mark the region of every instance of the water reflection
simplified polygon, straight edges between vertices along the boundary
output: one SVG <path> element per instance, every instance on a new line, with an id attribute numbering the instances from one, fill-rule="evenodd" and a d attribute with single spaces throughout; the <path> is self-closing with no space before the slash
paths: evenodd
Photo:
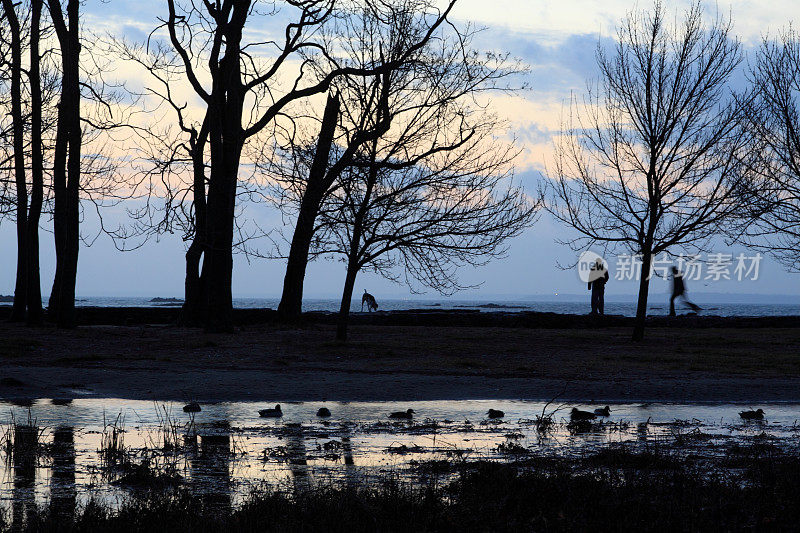
<path id="1" fill-rule="evenodd" d="M 26 516 L 35 504 L 35 481 L 38 451 L 39 447 L 39 429 L 34 423 L 15 425 L 13 433 L 13 446 L 12 450 L 14 478 L 13 485 L 12 516 L 13 524 L 23 524 Z"/>
<path id="2" fill-rule="evenodd" d="M 51 508 L 58 517 L 72 517 L 76 508 L 77 494 L 75 464 L 75 447 L 74 428 L 70 426 L 59 426 L 53 431 L 52 448 L 51 452 L 52 458 L 52 469 L 50 485 Z"/>
<path id="3" fill-rule="evenodd" d="M 611 405 L 611 416 L 577 429 L 568 425 L 568 408 L 556 411 L 540 402 L 510 401 L 455 401 L 391 403 L 309 403 L 285 404 L 283 418 L 266 420 L 257 415 L 262 403 L 226 403 L 203 406 L 203 411 L 192 416 L 162 404 L 110 399 L 78 399 L 68 404 L 37 400 L 29 408 L 0 402 L 0 412 L 9 413 L 5 427 L 14 441 L 13 452 L 0 455 L 6 474 L 0 487 L 0 495 L 16 524 L 48 489 L 55 510 L 68 516 L 91 492 L 113 500 L 127 491 L 124 484 L 112 483 L 112 477 L 96 474 L 102 467 L 100 456 L 104 419 L 126 420 L 124 442 L 133 463 L 142 463 L 144 457 L 155 458 L 153 465 L 177 464 L 177 473 L 210 505 L 231 508 L 243 493 L 265 481 L 274 484 L 286 483 L 289 489 L 304 490 L 316 479 L 336 479 L 353 486 L 374 474 L 393 472 L 412 478 L 420 474 L 413 465 L 426 460 L 503 460 L 531 454 L 570 455 L 617 441 L 641 447 L 655 441 L 682 445 L 689 453 L 720 454 L 737 442 L 763 434 L 775 437 L 776 446 L 796 447 L 800 405 L 760 405 L 767 413 L 767 421 L 760 424 L 745 423 L 738 418 L 739 405 Z M 412 422 L 388 420 L 388 413 L 413 407 L 418 416 Z M 485 414 L 489 407 L 505 411 L 504 419 L 486 420 Z M 315 416 L 320 406 L 327 406 L 335 415 L 327 420 Z M 553 415 L 551 425 L 545 428 L 539 423 L 544 410 Z M 29 416 L 36 423 L 12 424 Z M 174 420 L 163 414 L 177 412 Z"/>
<path id="4" fill-rule="evenodd" d="M 298 424 L 287 425 L 285 434 L 287 441 L 287 454 L 289 470 L 290 470 L 295 490 L 303 490 L 309 487 L 307 450 L 305 444 L 302 425 Z"/>
<path id="5" fill-rule="evenodd" d="M 195 449 L 192 453 L 189 463 L 191 478 L 191 485 L 195 493 L 202 494 L 205 504 L 224 510 L 232 508 L 232 484 L 230 466 L 232 455 L 230 424 L 226 419 L 203 426 L 200 430 L 199 441 L 199 454 Z"/>

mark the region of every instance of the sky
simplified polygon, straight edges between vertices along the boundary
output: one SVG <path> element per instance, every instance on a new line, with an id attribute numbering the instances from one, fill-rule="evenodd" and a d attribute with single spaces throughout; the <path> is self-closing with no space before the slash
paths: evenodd
<path id="1" fill-rule="evenodd" d="M 583 94 L 588 80 L 596 76 L 595 51 L 599 42 L 613 40 L 618 21 L 638 4 L 622 0 L 495 0 L 458 0 L 452 16 L 457 22 L 486 27 L 475 44 L 485 48 L 508 51 L 530 65 L 529 90 L 514 98 L 496 98 L 491 105 L 510 120 L 511 131 L 523 152 L 516 163 L 516 175 L 527 190 L 534 191 L 550 157 L 552 138 L 559 125 L 559 119 L 570 96 Z M 507 256 L 482 267 L 461 270 L 461 283 L 476 287 L 459 294 L 458 298 L 494 298 L 511 299 L 533 295 L 553 296 L 586 290 L 575 269 L 564 268 L 576 261 L 576 254 L 557 240 L 575 236 L 543 212 L 535 225 L 509 243 Z M 163 236 L 132 252 L 118 252 L 109 238 L 102 236 L 80 251 L 77 296 L 182 296 L 184 245 L 176 234 Z M 710 14 L 716 5 L 721 13 L 733 16 L 735 31 L 750 55 L 765 34 L 773 34 L 792 20 L 800 20 L 800 5 L 794 0 L 722 0 L 704 5 Z M 157 23 L 156 17 L 166 13 L 165 3 L 159 0 L 87 0 L 84 8 L 88 25 L 96 30 L 105 30 L 140 42 Z M 724 280 L 702 279 L 688 283 L 696 291 L 769 295 L 800 295 L 800 274 L 789 274 L 776 262 L 766 257 L 760 260 L 758 280 Z M 280 260 L 235 257 L 233 294 L 240 297 L 279 297 L 282 287 L 284 263 Z M 337 298 L 341 293 L 345 267 L 339 262 L 319 261 L 309 265 L 304 292 L 307 298 Z M 0 224 L 0 294 L 13 294 L 15 259 L 14 226 L 7 221 Z M 365 289 L 382 297 L 411 297 L 410 289 L 362 272 L 356 284 L 356 294 Z M 49 293 L 55 263 L 50 232 L 42 231 L 42 278 L 44 294 Z M 635 280 L 614 279 L 606 287 L 609 295 L 632 295 L 638 290 Z M 725 254 L 751 256 L 756 253 L 718 241 L 712 251 Z M 650 292 L 665 292 L 667 282 L 656 279 Z M 690 4 L 686 1 L 666 3 L 673 12 Z M 264 214 L 265 219 L 280 227 L 281 221 L 275 215 Z M 88 218 L 85 232 L 91 233 L 94 223 Z M 638 7 L 649 8 L 651 2 L 639 2 Z M 614 270 L 616 260 L 608 257 Z M 110 217 L 121 217 L 119 210 Z M 436 297 L 430 292 L 423 297 Z"/>

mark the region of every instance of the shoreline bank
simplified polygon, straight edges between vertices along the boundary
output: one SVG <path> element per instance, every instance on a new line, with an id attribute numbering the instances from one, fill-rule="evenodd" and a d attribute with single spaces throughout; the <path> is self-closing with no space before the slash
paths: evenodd
<path id="1" fill-rule="evenodd" d="M 507 327 L 511 328 L 584 329 L 619 327 L 633 327 L 635 318 L 621 315 L 594 316 L 589 314 L 572 314 L 532 311 L 483 311 L 476 309 L 424 309 L 417 309 L 369 312 L 351 312 L 350 325 L 389 326 L 451 327 Z M 664 315 L 647 316 L 647 327 L 656 328 L 800 328 L 800 316 L 789 315 L 771 316 L 721 316 L 702 313 L 698 314 L 681 314 L 676 317 Z M 79 326 L 109 325 L 114 326 L 160 325 L 177 325 L 181 310 L 180 306 L 142 307 L 86 307 L 76 307 L 76 319 Z M 277 312 L 270 308 L 234 308 L 233 313 L 234 324 L 239 327 L 268 324 L 281 324 Z M 325 324 L 337 324 L 337 313 L 329 311 L 309 311 L 303 313 L 294 325 Z M 11 306 L 0 306 L 0 321 L 7 321 L 11 312 Z"/>

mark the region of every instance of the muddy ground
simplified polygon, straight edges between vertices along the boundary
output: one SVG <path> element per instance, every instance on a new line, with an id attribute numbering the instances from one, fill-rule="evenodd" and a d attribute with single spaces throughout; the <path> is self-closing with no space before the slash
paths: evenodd
<path id="1" fill-rule="evenodd" d="M 556 396 L 565 400 L 711 402 L 800 402 L 800 328 L 650 327 L 644 342 L 632 343 L 628 326 L 589 329 L 551 329 L 512 327 L 490 327 L 353 325 L 348 343 L 335 343 L 333 325 L 316 323 L 296 326 L 274 324 L 247 325 L 233 334 L 208 334 L 199 329 L 164 326 L 84 326 L 68 331 L 1 323 L 0 328 L 0 398 L 62 397 L 83 395 L 140 399 L 217 401 L 404 400 L 494 398 L 549 399 Z"/>

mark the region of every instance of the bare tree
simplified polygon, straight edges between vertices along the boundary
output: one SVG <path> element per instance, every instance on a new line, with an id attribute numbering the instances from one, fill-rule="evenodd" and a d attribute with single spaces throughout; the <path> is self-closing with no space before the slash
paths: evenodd
<path id="1" fill-rule="evenodd" d="M 115 93 L 113 84 L 107 84 L 104 78 L 108 66 L 94 52 L 94 35 L 82 28 L 80 14 L 80 0 L 66 0 L 66 11 L 62 7 L 62 0 L 48 0 L 50 18 L 57 43 L 50 52 L 59 57 L 57 85 L 58 100 L 52 155 L 52 216 L 56 255 L 56 270 L 48 306 L 48 315 L 60 327 L 71 327 L 75 325 L 75 291 L 78 268 L 78 258 L 81 242 L 91 244 L 98 235 L 106 230 L 100 213 L 102 207 L 115 204 L 130 196 L 131 183 L 118 174 L 119 161 L 112 155 L 115 130 L 124 128 L 130 117 L 120 94 Z M 81 221 L 89 209 L 97 213 L 100 229 L 93 239 L 81 234 Z"/>
<path id="2" fill-rule="evenodd" d="M 81 41 L 80 37 L 79 0 L 67 0 L 66 17 L 59 0 L 48 0 L 49 11 L 61 52 L 61 86 L 54 154 L 53 182 L 54 202 L 53 220 L 56 254 L 56 271 L 48 307 L 49 316 L 61 327 L 71 327 L 75 325 L 75 291 L 80 241 L 80 202 L 81 160 L 80 63 Z"/>
<path id="3" fill-rule="evenodd" d="M 349 36 L 339 48 L 350 64 L 366 65 L 381 61 L 394 66 L 381 76 L 340 76 L 332 84 L 333 95 L 329 99 L 313 158 L 308 160 L 307 142 L 296 143 L 289 170 L 279 178 L 278 202 L 285 214 L 296 214 L 279 312 L 286 318 L 294 318 L 300 314 L 306 265 L 315 245 L 317 228 L 331 221 L 321 213 L 331 207 L 325 204 L 325 198 L 341 187 L 340 176 L 352 165 L 363 165 L 366 160 L 362 151 L 371 145 L 382 162 L 392 159 L 396 169 L 428 164 L 438 155 L 450 152 L 462 154 L 465 146 L 473 147 L 479 131 L 488 131 L 499 124 L 492 116 L 476 112 L 481 107 L 475 102 L 483 93 L 513 91 L 510 80 L 525 70 L 519 62 L 510 61 L 507 54 L 484 53 L 473 48 L 472 43 L 476 31 L 472 27 L 458 28 L 452 24 L 438 28 L 433 39 L 423 38 L 431 29 L 419 20 L 419 14 L 431 9 L 426 2 L 411 0 L 394 4 L 388 9 L 393 25 L 385 25 L 368 12 L 347 20 L 345 30 L 339 25 L 331 31 L 329 41 L 342 34 Z M 406 42 L 424 42 L 412 55 L 406 54 Z M 336 145 L 332 161 L 327 158 L 332 144 Z M 332 129 L 338 112 L 339 129 Z"/>
<path id="4" fill-rule="evenodd" d="M 502 145 L 497 139 L 489 146 L 490 136 L 476 135 L 457 152 L 443 158 L 434 158 L 409 166 L 406 161 L 378 159 L 376 143 L 367 151 L 366 160 L 350 168 L 328 200 L 328 207 L 323 210 L 324 223 L 317 240 L 317 253 L 339 254 L 347 265 L 337 330 L 337 339 L 345 340 L 353 291 L 358 272 L 365 269 L 396 281 L 403 281 L 413 288 L 417 283 L 447 296 L 466 287 L 459 282 L 456 270 L 465 265 L 479 266 L 506 253 L 506 242 L 534 222 L 538 202 L 530 199 L 511 180 L 511 162 L 515 153 L 511 147 Z"/>
<path id="5" fill-rule="evenodd" d="M 377 64 L 356 67 L 341 63 L 336 54 L 321 45 L 317 35 L 320 27 L 332 18 L 340 16 L 335 0 L 293 0 L 282 4 L 282 17 L 291 17 L 282 39 L 264 41 L 259 31 L 249 38 L 245 28 L 276 15 L 275 6 L 265 2 L 222 0 L 214 2 L 189 2 L 184 5 L 168 0 L 168 15 L 150 37 L 169 54 L 163 54 L 163 63 L 172 76 L 158 79 L 156 92 L 177 112 L 186 108 L 168 89 L 177 72 L 203 104 L 199 116 L 189 120 L 178 118 L 185 145 L 180 152 L 184 157 L 191 151 L 198 156 L 203 149 L 203 189 L 192 187 L 191 227 L 198 244 L 187 257 L 187 278 L 192 277 L 199 282 L 186 284 L 201 291 L 201 297 L 186 300 L 198 301 L 206 327 L 211 330 L 229 331 L 232 327 L 232 301 L 231 294 L 232 262 L 242 155 L 247 144 L 264 135 L 275 136 L 283 121 L 294 122 L 289 110 L 295 102 L 327 91 L 333 80 L 342 75 L 371 75 L 382 72 L 392 65 Z M 453 3 L 435 18 L 425 39 L 430 39 L 435 28 L 443 22 Z M 363 0 L 373 10 L 386 9 L 387 3 Z M 199 275 L 190 263 L 202 254 L 202 269 Z M 407 42 L 406 54 L 411 54 L 424 43 Z M 201 142 L 193 149 L 185 139 L 194 136 Z M 199 178 L 201 168 L 193 164 L 193 174 Z M 197 208 L 205 211 L 197 217 Z"/>
<path id="6" fill-rule="evenodd" d="M 62 164 L 68 164 L 66 154 L 60 151 L 65 137 L 60 103 L 64 78 L 61 73 L 64 57 L 55 34 L 55 26 L 46 16 L 44 0 L 29 0 L 22 4 L 4 5 L 2 27 L 6 29 L 0 35 L 0 46 L 12 48 L 10 26 L 17 25 L 21 33 L 16 44 L 29 56 L 28 64 L 23 64 L 14 98 L 10 89 L 14 61 L 4 55 L 0 63 L 0 70 L 5 74 L 0 92 L 0 105 L 7 109 L 11 118 L 9 131 L 0 132 L 5 138 L 14 137 L 14 132 L 21 127 L 20 141 L 5 146 L 1 169 L 7 173 L 7 163 L 13 160 L 16 168 L 22 168 L 22 177 L 12 196 L 4 183 L 3 206 L 13 201 L 17 207 L 14 213 L 0 212 L 0 216 L 8 215 L 17 224 L 18 234 L 25 238 L 20 248 L 26 250 L 25 262 L 18 262 L 18 270 L 25 281 L 24 293 L 14 297 L 24 317 L 26 307 L 28 323 L 37 324 L 43 320 L 39 258 L 39 233 L 42 214 L 53 214 L 53 190 L 57 184 L 53 173 L 66 177 L 69 171 L 58 164 L 57 151 Z M 117 165 L 108 148 L 111 110 L 118 108 L 121 101 L 105 89 L 102 77 L 105 66 L 95 58 L 76 62 L 70 58 L 84 78 L 78 80 L 78 88 L 86 91 L 86 100 L 98 105 L 89 105 L 79 120 L 84 122 L 84 128 L 78 128 L 79 142 L 90 147 L 88 153 L 78 155 L 77 187 L 79 198 L 75 223 L 84 218 L 90 206 L 99 214 L 102 206 L 119 200 L 120 192 L 129 185 L 115 173 Z M 5 8 L 16 8 L 24 17 L 7 22 Z M 64 217 L 54 217 L 54 228 L 57 232 L 63 229 Z M 51 300 L 50 308 L 58 321 L 57 300 Z M 58 202 L 62 208 L 68 200 L 62 195 Z M 70 320 L 60 324 L 69 326 Z"/>
<path id="7" fill-rule="evenodd" d="M 43 120 L 43 98 L 40 43 L 47 30 L 42 27 L 43 0 L 30 0 L 29 4 L 19 4 L 3 1 L 3 25 L 7 30 L 10 61 L 2 63 L 7 67 L 9 79 L 9 108 L 11 120 L 11 152 L 8 157 L 13 160 L 15 188 L 14 198 L 16 206 L 14 217 L 17 228 L 17 271 L 12 320 L 26 320 L 30 324 L 39 324 L 43 320 L 39 263 L 39 225 L 44 199 L 44 171 L 43 134 L 45 127 Z M 29 56 L 28 65 L 23 65 L 22 58 L 26 51 Z M 23 13 L 23 17 L 18 16 L 17 9 Z"/>
<path id="8" fill-rule="evenodd" d="M 10 65 L 10 102 L 12 125 L 12 135 L 16 206 L 17 248 L 17 265 L 13 307 L 11 319 L 17 321 L 25 320 L 27 301 L 27 221 L 28 199 L 25 154 L 25 119 L 22 106 L 22 77 L 23 29 L 13 1 L 3 0 L 4 16 L 8 24 L 11 56 Z"/>
<path id="9" fill-rule="evenodd" d="M 44 201 L 44 184 L 43 109 L 44 101 L 42 91 L 40 42 L 42 34 L 41 22 L 44 0 L 31 0 L 30 61 L 28 76 L 30 84 L 31 114 L 31 190 L 30 205 L 26 225 L 26 240 L 27 258 L 26 262 L 27 280 L 26 298 L 27 308 L 27 320 L 29 324 L 40 324 L 43 319 L 39 256 L 39 227 Z"/>
<path id="10" fill-rule="evenodd" d="M 546 185 L 548 211 L 580 235 L 567 243 L 576 251 L 599 243 L 609 250 L 622 248 L 642 258 L 634 340 L 643 339 L 652 256 L 678 248 L 701 248 L 731 216 L 737 207 L 733 193 L 743 177 L 738 159 L 749 144 L 747 132 L 741 127 L 740 107 L 726 84 L 741 62 L 740 43 L 731 37 L 731 20 L 718 18 L 709 25 L 703 23 L 700 3 L 694 3 L 675 26 L 667 25 L 663 5 L 657 1 L 652 11 L 630 13 L 618 31 L 617 42 L 611 53 L 598 47 L 599 83 L 589 94 L 582 108 L 574 104 L 556 149 L 554 174 Z"/>
<path id="11" fill-rule="evenodd" d="M 800 271 L 800 173 L 800 35 L 790 27 L 775 40 L 765 39 L 751 70 L 751 79 L 755 98 L 743 102 L 748 129 L 754 132 L 756 141 L 745 156 L 745 163 L 750 172 L 745 187 L 741 189 L 740 203 L 743 209 L 740 223 L 734 227 L 734 236 L 752 246 L 769 252 L 792 272 Z"/>
<path id="12" fill-rule="evenodd" d="M 341 77 L 333 84 L 338 96 L 330 99 L 326 114 L 332 105 L 340 112 L 340 136 L 331 153 L 320 149 L 324 137 L 331 138 L 323 124 L 317 149 L 299 146 L 289 153 L 289 169 L 278 176 L 280 205 L 284 212 L 303 214 L 310 187 L 322 187 L 313 193 L 320 198 L 309 243 L 311 256 L 341 257 L 347 264 L 337 336 L 345 339 L 356 274 L 366 268 L 391 279 L 421 285 L 448 295 L 461 288 L 455 273 L 463 264 L 478 265 L 503 254 L 505 241 L 533 222 L 537 205 L 512 183 L 513 160 L 517 150 L 497 137 L 505 124 L 477 103 L 484 92 L 514 91 L 512 80 L 525 69 L 504 55 L 483 54 L 471 49 L 472 29 L 449 35 L 440 35 L 409 62 L 378 77 Z M 352 57 L 369 57 L 380 49 L 389 50 L 393 41 L 402 41 L 408 24 L 400 24 L 394 34 L 377 35 L 369 30 L 358 40 L 348 40 Z M 315 178 L 321 161 L 320 153 L 329 160 L 322 179 Z M 384 46 L 372 46 L 379 36 Z"/>

